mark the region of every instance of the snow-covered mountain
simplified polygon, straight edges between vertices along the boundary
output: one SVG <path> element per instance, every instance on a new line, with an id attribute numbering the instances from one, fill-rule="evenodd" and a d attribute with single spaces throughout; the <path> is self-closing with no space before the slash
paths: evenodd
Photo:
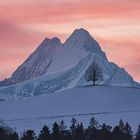
<path id="1" fill-rule="evenodd" d="M 15 84 L 23 81 L 33 79 L 42 75 L 46 73 L 47 72 L 47 68 L 49 67 L 53 60 L 54 55 L 59 51 L 62 45 L 61 44 L 60 40 L 58 38 L 54 38 L 50 39 L 46 38 L 39 46 L 35 51 L 35 52 L 30 55 L 24 63 L 20 66 L 18 68 L 12 75 L 10 79 L 9 79 L 11 84 Z"/>
<path id="2" fill-rule="evenodd" d="M 114 86 L 140 87 L 127 72 L 122 68 L 120 68 L 115 64 L 108 61 L 105 54 L 101 49 L 101 48 L 96 40 L 92 38 L 90 34 L 86 30 L 81 28 L 74 31 L 70 37 L 66 41 L 63 45 L 58 38 L 49 39 L 45 39 L 39 47 L 14 73 L 9 80 L 9 83 L 17 83 L 6 87 L 0 87 L 0 98 L 9 99 L 14 97 L 19 98 L 26 97 L 35 96 L 43 94 L 48 94 L 50 93 L 72 88 L 87 85 L 91 85 L 93 81 L 87 81 L 86 77 L 89 67 L 95 63 L 100 69 L 102 75 L 102 79 L 97 79 L 95 84 L 102 85 L 116 85 Z"/>

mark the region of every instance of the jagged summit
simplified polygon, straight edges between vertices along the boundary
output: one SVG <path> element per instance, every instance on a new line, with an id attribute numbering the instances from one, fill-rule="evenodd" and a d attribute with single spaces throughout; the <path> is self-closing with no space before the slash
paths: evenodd
<path id="1" fill-rule="evenodd" d="M 72 34 L 73 35 L 75 34 L 80 35 L 84 35 L 82 34 L 86 35 L 90 35 L 88 31 L 87 30 L 83 28 L 78 28 L 80 29 L 75 29 Z"/>
<path id="2" fill-rule="evenodd" d="M 90 35 L 88 31 L 82 28 L 78 29 L 77 29 L 73 31 L 73 32 L 70 36 L 66 41 L 64 45 L 66 49 L 67 48 L 69 47 L 73 48 L 77 48 L 84 49 L 87 51 L 95 52 L 96 51 L 101 52 L 101 49 L 97 41 Z"/>
<path id="3" fill-rule="evenodd" d="M 57 44 L 61 44 L 61 42 L 59 38 L 58 37 L 54 37 L 50 40 L 53 40 L 51 41 Z"/>
<path id="4" fill-rule="evenodd" d="M 54 38 L 49 39 L 51 38 L 45 38 L 41 44 L 43 44 L 47 46 L 47 44 L 52 43 L 54 43 L 60 45 L 61 44 L 61 40 L 57 37 L 52 37 Z"/>
<path id="5" fill-rule="evenodd" d="M 87 40 L 93 39 L 87 30 L 86 30 L 82 28 L 78 29 L 75 29 L 72 33 L 68 38 L 65 43 L 72 41 L 77 42 L 81 42 L 81 43 Z"/>

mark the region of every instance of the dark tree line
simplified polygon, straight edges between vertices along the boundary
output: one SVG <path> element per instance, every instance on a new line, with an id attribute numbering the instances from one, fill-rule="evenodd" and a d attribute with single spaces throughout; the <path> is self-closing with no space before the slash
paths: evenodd
<path id="1" fill-rule="evenodd" d="M 33 130 L 28 130 L 23 132 L 22 137 L 21 135 L 19 139 L 19 135 L 14 131 L 10 128 L 6 126 L 0 126 L 0 140 L 140 140 L 140 125 L 139 125 L 135 135 L 132 130 L 130 125 L 128 123 L 124 123 L 121 119 L 120 121 L 118 125 L 117 125 L 113 128 L 110 126 L 105 124 L 105 123 L 101 125 L 96 121 L 94 117 L 90 119 L 89 126 L 85 128 L 84 127 L 82 123 L 78 123 L 76 119 L 73 118 L 71 122 L 71 125 L 68 129 L 65 125 L 64 121 L 62 121 L 59 123 L 55 122 L 50 130 L 45 124 L 43 127 L 40 132 L 38 136 L 37 136 Z"/>
<path id="2" fill-rule="evenodd" d="M 2 121 L 0 121 L 0 140 L 19 140 L 19 136 L 18 135 L 14 130 L 9 127 Z"/>

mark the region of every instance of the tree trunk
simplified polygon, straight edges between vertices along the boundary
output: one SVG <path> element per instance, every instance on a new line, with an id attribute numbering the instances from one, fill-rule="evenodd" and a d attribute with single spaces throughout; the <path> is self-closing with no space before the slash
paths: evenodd
<path id="1" fill-rule="evenodd" d="M 93 80 L 93 86 L 95 86 L 95 80 Z"/>
<path id="2" fill-rule="evenodd" d="M 96 80 L 95 75 L 96 77 L 96 71 L 94 69 L 93 78 L 93 86 L 95 86 L 95 82 Z"/>

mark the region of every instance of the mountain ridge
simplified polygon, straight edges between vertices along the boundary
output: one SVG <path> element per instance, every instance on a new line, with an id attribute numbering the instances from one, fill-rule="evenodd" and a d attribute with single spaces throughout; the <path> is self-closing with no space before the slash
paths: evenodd
<path id="1" fill-rule="evenodd" d="M 56 37 L 50 39 L 46 38 L 39 46 L 17 70 L 11 77 L 10 80 L 14 83 L 12 86 L 8 86 L 0 89 L 0 97 L 7 96 L 6 99 L 13 98 L 20 98 L 33 96 L 37 96 L 43 94 L 47 94 L 76 87 L 78 87 L 92 84 L 92 81 L 87 81 L 85 77 L 88 70 L 91 65 L 95 63 L 100 67 L 103 79 L 96 81 L 96 85 L 124 86 L 129 87 L 140 87 L 126 71 L 115 64 L 111 62 L 109 62 L 105 54 L 98 43 L 85 29 L 81 28 L 82 29 L 76 29 L 68 39 L 62 44 L 60 40 Z"/>
<path id="2" fill-rule="evenodd" d="M 10 78 L 6 79 L 7 85 L 17 84 L 17 83 L 28 80 L 39 77 L 40 76 L 44 74 L 46 70 L 53 58 L 53 54 L 54 56 L 56 52 L 59 51 L 60 47 L 62 44 L 59 38 L 55 37 L 51 39 L 47 38 L 46 37 L 43 41 L 31 55 L 17 68 Z M 43 65 L 45 65 L 44 68 L 43 67 L 42 69 Z"/>

